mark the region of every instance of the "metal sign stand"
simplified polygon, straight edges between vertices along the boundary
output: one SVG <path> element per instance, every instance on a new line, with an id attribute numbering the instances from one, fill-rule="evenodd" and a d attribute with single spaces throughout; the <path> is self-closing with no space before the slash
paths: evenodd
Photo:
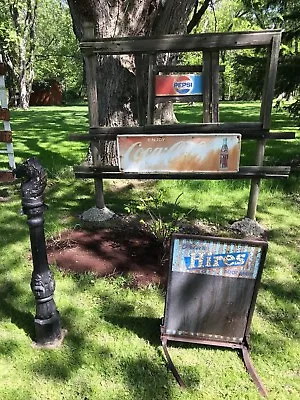
<path id="1" fill-rule="evenodd" d="M 267 397 L 267 391 L 259 377 L 251 361 L 249 351 L 249 332 L 268 244 L 262 241 L 234 239 L 175 234 L 172 239 L 172 249 L 164 318 L 161 328 L 161 338 L 162 346 L 169 368 L 180 386 L 185 387 L 184 382 L 174 364 L 171 358 L 167 345 L 169 341 L 174 341 L 229 348 L 240 351 L 245 366 L 261 395 Z"/>
<path id="2" fill-rule="evenodd" d="M 257 373 L 250 358 L 249 350 L 248 345 L 244 344 L 237 348 L 241 350 L 242 358 L 248 373 L 251 377 L 261 395 L 267 397 L 268 393 Z M 161 336 L 162 346 L 168 365 L 169 369 L 170 369 L 179 385 L 183 388 L 185 387 L 184 382 L 174 364 L 169 353 L 167 345 L 168 337 L 163 334 Z M 224 347 L 229 347 L 224 345 L 224 343 L 216 342 L 217 343 L 203 341 L 201 340 L 197 340 L 192 342 L 204 345 L 214 345 Z M 183 341 L 188 342 L 187 339 Z"/>

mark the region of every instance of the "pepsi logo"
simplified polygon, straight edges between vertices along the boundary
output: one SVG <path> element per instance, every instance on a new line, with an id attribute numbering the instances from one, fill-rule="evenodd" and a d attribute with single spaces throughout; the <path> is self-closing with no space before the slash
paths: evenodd
<path id="1" fill-rule="evenodd" d="M 175 92 L 181 95 L 185 94 L 189 94 L 192 91 L 193 87 L 193 80 L 188 76 L 180 76 L 176 78 L 173 85 Z"/>

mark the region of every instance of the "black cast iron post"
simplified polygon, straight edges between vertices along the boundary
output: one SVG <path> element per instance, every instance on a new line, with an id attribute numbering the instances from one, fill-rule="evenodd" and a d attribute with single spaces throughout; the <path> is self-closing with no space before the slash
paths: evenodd
<path id="1" fill-rule="evenodd" d="M 22 205 L 23 211 L 27 216 L 27 220 L 29 227 L 33 265 L 33 270 L 31 282 L 31 289 L 35 297 L 36 305 L 36 313 L 34 321 L 35 325 L 36 343 L 37 347 L 55 347 L 63 341 L 64 332 L 61 328 L 60 317 L 53 298 L 55 287 L 55 282 L 48 263 L 44 231 L 44 217 L 43 215 L 45 207 L 43 193 L 47 183 L 47 177 L 44 169 L 36 158 L 30 158 L 16 168 L 15 172 L 16 178 L 22 178 L 21 190 L 22 196 Z"/>

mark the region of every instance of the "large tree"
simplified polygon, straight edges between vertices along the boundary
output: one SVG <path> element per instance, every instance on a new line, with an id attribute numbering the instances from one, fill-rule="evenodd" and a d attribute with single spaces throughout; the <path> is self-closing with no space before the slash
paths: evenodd
<path id="1" fill-rule="evenodd" d="M 198 2 L 198 0 L 128 0 L 124 1 L 118 0 L 68 0 L 76 36 L 80 41 L 83 36 L 83 25 L 86 20 L 93 23 L 96 37 L 103 38 L 134 36 L 150 36 L 175 33 L 185 33 L 191 30 L 202 16 L 209 4 L 209 0 Z M 133 58 L 129 56 L 110 56 L 98 57 L 97 61 L 98 91 L 100 87 L 102 93 L 98 93 L 99 103 L 99 124 L 105 126 L 115 126 L 126 125 L 131 126 L 137 124 L 137 105 Z M 114 142 L 107 142 L 99 148 L 99 153 L 92 151 L 94 161 L 109 164 L 116 164 L 116 151 Z M 102 180 L 96 180 L 96 204 L 98 208 L 104 209 L 104 200 L 102 194 Z M 194 12 L 193 22 L 186 28 L 193 10 Z"/>
<path id="2" fill-rule="evenodd" d="M 186 33 L 189 19 L 194 9 L 194 25 L 198 21 L 209 4 L 208 0 L 203 1 L 199 3 L 195 0 L 130 0 L 126 1 L 114 0 L 109 1 L 101 0 L 68 0 L 72 17 L 75 32 L 79 40 L 83 37 L 83 21 L 90 21 L 94 24 L 96 36 L 102 38 L 132 36 L 148 36 L 173 33 Z M 136 125 L 136 104 L 133 61 L 131 57 L 124 57 L 98 57 L 98 78 L 101 83 L 101 106 L 99 110 L 99 124 L 108 126 L 129 125 Z"/>

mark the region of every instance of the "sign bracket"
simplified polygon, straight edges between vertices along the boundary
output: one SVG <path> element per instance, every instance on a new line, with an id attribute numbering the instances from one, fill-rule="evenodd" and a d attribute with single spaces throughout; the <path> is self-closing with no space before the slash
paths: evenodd
<path id="1" fill-rule="evenodd" d="M 235 344 L 232 346 L 241 351 L 241 355 L 246 369 L 251 378 L 256 386 L 258 390 L 263 397 L 267 397 L 268 393 L 266 389 L 256 371 L 250 357 L 248 344 L 244 342 L 240 345 Z M 167 346 L 168 337 L 162 333 L 161 338 L 162 346 L 164 353 L 168 366 L 180 387 L 183 388 L 185 387 L 184 381 L 179 373 L 172 360 Z M 227 343 L 222 343 L 210 342 L 209 344 L 214 346 L 225 347 L 229 347 Z M 201 340 L 193 340 L 192 343 L 203 344 L 208 344 Z M 162 331 L 165 329 L 162 325 Z"/>
<path id="2" fill-rule="evenodd" d="M 167 340 L 166 338 L 162 336 L 162 345 L 163 349 L 168 365 L 169 369 L 170 369 L 179 385 L 183 388 L 185 387 L 184 383 L 181 377 L 172 360 L 167 347 Z"/>

